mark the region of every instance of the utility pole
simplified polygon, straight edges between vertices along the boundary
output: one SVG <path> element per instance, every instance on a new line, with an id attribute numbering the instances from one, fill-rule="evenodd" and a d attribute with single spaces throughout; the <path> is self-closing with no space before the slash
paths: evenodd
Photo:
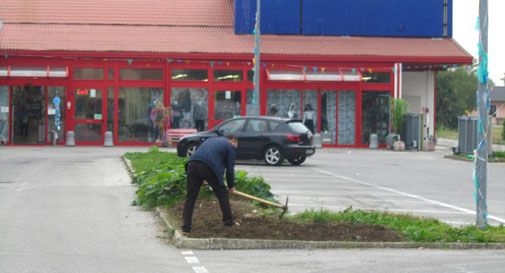
<path id="1" fill-rule="evenodd" d="M 255 46 L 254 51 L 254 86 L 253 101 L 259 106 L 260 88 L 260 51 L 261 45 L 260 34 L 261 36 L 260 28 L 261 0 L 256 0 L 256 19 L 254 31 Z M 259 100 L 255 100 L 255 98 Z"/>
<path id="2" fill-rule="evenodd" d="M 488 82 L 488 23 L 488 0 L 480 0 L 479 5 L 479 24 L 480 28 L 479 41 L 479 57 L 478 80 L 477 103 L 479 116 L 478 123 L 478 145 L 475 157 L 475 173 L 474 177 L 476 189 L 476 224 L 483 230 L 487 225 L 487 165 L 488 155 L 486 134 L 488 130 L 489 97 Z"/>

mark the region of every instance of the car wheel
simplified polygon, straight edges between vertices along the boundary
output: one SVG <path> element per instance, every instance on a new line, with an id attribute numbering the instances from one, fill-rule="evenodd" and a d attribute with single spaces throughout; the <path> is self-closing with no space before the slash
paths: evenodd
<path id="1" fill-rule="evenodd" d="M 269 165 L 281 165 L 284 159 L 283 156 L 281 149 L 277 146 L 270 146 L 266 148 L 264 154 L 264 158 L 265 162 Z"/>
<path id="2" fill-rule="evenodd" d="M 191 157 L 198 148 L 199 145 L 196 143 L 191 143 L 187 144 L 185 149 L 185 153 L 184 153 L 188 158 Z"/>
<path id="3" fill-rule="evenodd" d="M 306 160 L 306 156 L 300 156 L 302 155 L 298 156 L 297 156 L 293 158 L 288 158 L 288 160 L 291 164 L 296 166 L 300 165 Z"/>

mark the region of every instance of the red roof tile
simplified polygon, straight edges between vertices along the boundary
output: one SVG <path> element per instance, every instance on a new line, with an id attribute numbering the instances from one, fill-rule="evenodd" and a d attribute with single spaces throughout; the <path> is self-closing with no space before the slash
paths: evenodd
<path id="1" fill-rule="evenodd" d="M 114 0 L 0 0 L 0 18 L 7 23 L 38 23 L 69 24 L 110 24 L 133 25 L 166 25 L 189 26 L 233 26 L 233 0 Z"/>
<path id="2" fill-rule="evenodd" d="M 235 54 L 252 54 L 253 46 L 253 37 L 249 35 L 235 35 L 232 27 L 178 27 L 156 26 L 124 26 L 102 25 L 61 25 L 13 24 L 5 24 L 0 34 L 0 50 L 57 51 L 115 52 L 160 53 L 212 53 Z M 286 36 L 262 35 L 262 54 L 306 56 L 310 55 L 344 57 L 361 56 L 389 57 L 396 59 L 403 57 L 410 58 L 425 57 L 434 59 L 439 58 L 445 60 L 467 58 L 471 63 L 471 56 L 465 51 L 452 39 L 398 38 L 343 37 Z"/>

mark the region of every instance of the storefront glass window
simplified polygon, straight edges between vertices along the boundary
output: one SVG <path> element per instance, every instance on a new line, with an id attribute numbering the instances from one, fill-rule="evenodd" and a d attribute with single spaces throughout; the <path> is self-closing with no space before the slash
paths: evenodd
<path id="1" fill-rule="evenodd" d="M 389 132 L 390 99 L 390 92 L 386 91 L 364 91 L 362 97 L 362 144 L 369 144 L 371 134 L 377 134 L 378 136 L 379 143 L 385 143 L 386 136 Z"/>
<path id="2" fill-rule="evenodd" d="M 260 111 L 259 96 L 255 96 L 254 91 L 253 89 L 249 89 L 247 90 L 246 99 L 247 97 L 246 106 L 246 115 L 249 116 L 258 116 L 260 115 Z"/>
<path id="3" fill-rule="evenodd" d="M 102 101 L 103 103 L 102 90 L 100 89 L 77 89 L 75 96 L 75 118 L 80 119 L 102 119 Z"/>
<path id="4" fill-rule="evenodd" d="M 317 91 L 313 90 L 303 90 L 303 114 L 301 117 L 306 127 L 313 133 L 317 132 L 318 110 L 318 98 Z"/>
<path id="5" fill-rule="evenodd" d="M 113 68 L 109 68 L 108 71 L 108 80 L 114 80 L 114 70 Z"/>
<path id="6" fill-rule="evenodd" d="M 367 83 L 390 83 L 390 76 L 391 76 L 389 72 L 363 72 L 362 76 L 362 80 Z"/>
<path id="7" fill-rule="evenodd" d="M 238 82 L 242 81 L 243 76 L 242 75 L 242 70 L 215 70 L 214 73 L 214 81 L 227 81 Z"/>
<path id="8" fill-rule="evenodd" d="M 248 70 L 247 73 L 247 79 L 249 82 L 253 82 L 254 78 L 254 71 L 252 70 Z"/>
<path id="9" fill-rule="evenodd" d="M 301 103 L 300 90 L 287 90 L 273 89 L 267 91 L 267 103 L 268 115 L 272 116 L 276 116 L 296 119 L 300 119 L 301 108 L 300 103 Z"/>
<path id="10" fill-rule="evenodd" d="M 120 69 L 120 80 L 163 80 L 163 70 L 161 69 L 140 69 L 122 68 L 124 69 Z"/>
<path id="11" fill-rule="evenodd" d="M 171 79 L 175 81 L 208 81 L 208 71 L 204 69 L 173 69 L 172 71 L 172 75 Z"/>
<path id="12" fill-rule="evenodd" d="M 102 68 L 75 68 L 73 72 L 74 78 L 76 80 L 103 80 L 104 78 L 104 69 Z"/>
<path id="13" fill-rule="evenodd" d="M 235 91 L 227 90 L 225 91 L 217 91 L 215 94 L 215 120 L 226 120 L 241 115 L 241 91 Z"/>
<path id="14" fill-rule="evenodd" d="M 201 88 L 173 88 L 171 92 L 171 128 L 195 128 L 199 131 L 207 130 L 208 126 L 208 93 L 207 89 Z"/>
<path id="15" fill-rule="evenodd" d="M 9 135 L 8 117 L 9 115 L 9 94 L 8 90 L 9 90 L 8 86 L 0 86 L 0 145 L 4 145 L 7 143 Z"/>
<path id="16" fill-rule="evenodd" d="M 57 143 L 64 143 L 64 133 L 66 113 L 65 109 L 66 107 L 66 102 L 65 87 L 48 87 L 48 108 L 47 112 L 48 116 L 48 132 L 47 137 L 48 141 L 52 142 L 53 131 L 57 133 Z"/>
<path id="17" fill-rule="evenodd" d="M 321 124 L 321 138 L 323 144 L 336 144 L 336 101 L 337 95 L 336 97 L 337 91 L 323 91 L 321 94 L 321 116 L 320 120 Z"/>
<path id="18" fill-rule="evenodd" d="M 127 88 L 119 88 L 118 101 L 118 125 L 119 141 L 146 142 L 155 142 L 160 136 L 160 132 L 156 128 L 151 116 L 152 110 L 158 105 L 163 105 L 163 90 L 159 88 L 147 88 L 129 87 Z"/>
<path id="19" fill-rule="evenodd" d="M 338 94 L 338 145 L 355 145 L 356 121 L 356 97 L 354 91 L 339 91 Z"/>
<path id="20" fill-rule="evenodd" d="M 107 131 L 115 132 L 114 131 L 114 89 L 113 87 L 109 87 L 107 90 Z"/>

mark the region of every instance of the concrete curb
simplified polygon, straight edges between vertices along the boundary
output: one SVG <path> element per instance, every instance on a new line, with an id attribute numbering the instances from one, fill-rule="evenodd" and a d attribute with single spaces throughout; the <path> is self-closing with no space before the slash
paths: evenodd
<path id="1" fill-rule="evenodd" d="M 345 249 L 368 249 L 372 248 L 411 249 L 452 249 L 456 250 L 471 249 L 505 249 L 505 244 L 465 243 L 427 243 L 405 242 L 349 242 L 327 241 L 307 241 L 285 240 L 242 239 L 218 238 L 191 238 L 184 236 L 180 230 L 174 226 L 175 221 L 162 209 L 157 207 L 154 212 L 161 218 L 165 225 L 170 239 L 174 240 L 176 248 L 183 249 L 208 250 L 222 250 L 269 249 L 336 249 L 340 248 Z M 122 159 L 133 182 L 134 176 L 130 161 L 122 155 Z"/>

